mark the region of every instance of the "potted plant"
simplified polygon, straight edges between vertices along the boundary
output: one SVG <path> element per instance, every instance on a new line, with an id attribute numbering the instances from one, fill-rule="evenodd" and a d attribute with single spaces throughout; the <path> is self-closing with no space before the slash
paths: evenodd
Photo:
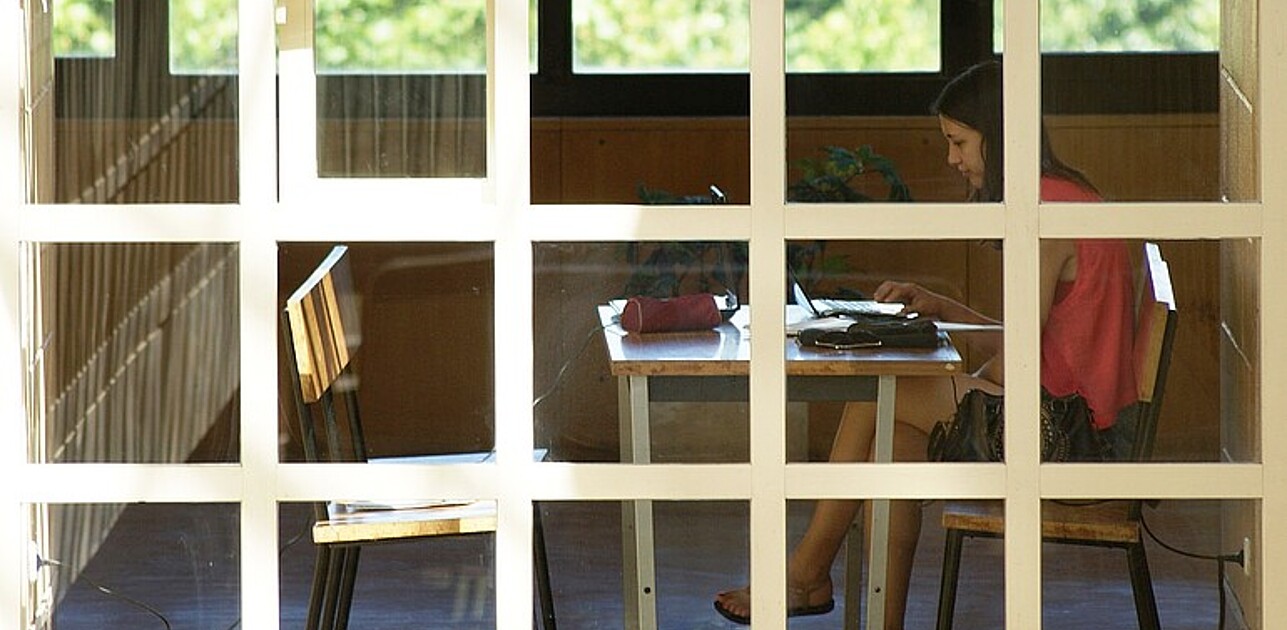
<path id="1" fill-rule="evenodd" d="M 656 297 L 668 297 L 694 291 L 720 293 L 730 290 L 736 292 L 744 280 L 748 257 L 745 243 L 697 241 L 643 243 L 626 245 L 626 261 L 634 271 L 624 289 L 625 295 L 648 295 Z M 787 186 L 787 201 L 801 203 L 874 202 L 872 197 L 854 186 L 865 178 L 878 175 L 889 190 L 883 201 L 908 202 L 913 198 L 893 161 L 875 152 L 869 144 L 852 149 L 831 145 L 821 148 L 822 157 L 802 159 L 792 164 L 801 176 Z M 787 262 L 795 271 L 801 282 L 810 285 L 821 277 L 847 271 L 849 263 L 842 257 L 825 255 L 826 241 L 792 242 L 788 247 Z M 635 192 L 645 204 L 695 204 L 724 203 L 726 198 L 717 186 L 711 185 L 709 195 L 675 195 L 668 191 L 639 184 Z"/>

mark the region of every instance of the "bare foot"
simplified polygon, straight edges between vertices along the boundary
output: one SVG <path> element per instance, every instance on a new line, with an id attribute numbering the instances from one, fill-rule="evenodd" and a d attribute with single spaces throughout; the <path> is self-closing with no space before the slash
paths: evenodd
<path id="1" fill-rule="evenodd" d="M 832 584 L 827 580 L 818 584 L 807 587 L 788 585 L 787 590 L 788 610 L 787 617 L 825 614 L 834 609 L 834 600 L 832 596 Z M 739 589 L 718 593 L 715 598 L 714 605 L 717 611 L 726 618 L 733 622 L 746 625 L 750 623 L 751 594 L 748 586 Z"/>

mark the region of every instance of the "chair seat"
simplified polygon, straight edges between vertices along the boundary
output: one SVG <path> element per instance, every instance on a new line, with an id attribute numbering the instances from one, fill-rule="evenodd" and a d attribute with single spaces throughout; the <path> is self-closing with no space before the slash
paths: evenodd
<path id="1" fill-rule="evenodd" d="M 492 532 L 496 530 L 496 505 L 494 501 L 450 500 L 438 501 L 432 500 L 424 501 L 409 500 L 388 502 L 374 501 L 354 501 L 332 502 L 327 505 L 328 520 L 315 522 L 312 533 L 315 544 L 336 544 Z M 495 452 L 489 451 L 454 454 L 422 455 L 372 458 L 367 463 L 384 465 L 413 464 L 441 465 L 486 463 L 494 460 Z M 543 461 L 548 455 L 548 449 L 533 449 L 533 461 Z"/>
<path id="2" fill-rule="evenodd" d="M 1098 502 L 1085 505 L 1058 503 L 1047 501 L 1042 505 L 1042 534 L 1044 539 L 1085 541 L 1109 544 L 1129 544 L 1138 542 L 1140 538 L 1139 523 L 1133 516 L 1132 500 Z M 942 523 L 945 529 L 955 529 L 982 535 L 1000 536 L 1004 534 L 1005 522 L 1002 501 L 951 501 L 944 504 Z"/>
<path id="3" fill-rule="evenodd" d="M 496 505 L 494 501 L 471 501 L 395 509 L 372 509 L 366 506 L 354 512 L 343 503 L 328 505 L 329 519 L 315 523 L 312 533 L 315 544 L 339 544 L 489 532 L 496 531 Z"/>

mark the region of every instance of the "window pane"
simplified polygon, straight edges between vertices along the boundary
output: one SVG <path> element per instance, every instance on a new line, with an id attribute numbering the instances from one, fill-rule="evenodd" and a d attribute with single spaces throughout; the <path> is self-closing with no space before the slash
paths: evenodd
<path id="1" fill-rule="evenodd" d="M 496 627 L 495 616 L 495 533 L 486 532 L 467 535 L 445 535 L 362 546 L 347 627 L 386 630 L 427 627 L 457 629 L 487 629 Z M 313 506 L 299 503 L 287 503 L 279 505 L 280 592 L 280 628 L 306 628 L 315 563 L 319 560 L 318 549 L 312 542 Z M 335 555 L 345 547 L 333 547 Z"/>
<path id="2" fill-rule="evenodd" d="M 935 71 L 940 68 L 940 8 L 937 0 L 881 0 L 875 3 L 856 0 L 786 0 L 786 60 L 788 72 L 902 72 Z"/>
<path id="3" fill-rule="evenodd" d="M 111 57 L 115 55 L 115 0 L 60 0 L 54 4 L 53 33 L 53 51 L 56 57 Z"/>
<path id="4" fill-rule="evenodd" d="M 656 582 L 638 588 L 649 587 L 650 599 L 655 600 L 657 628 L 686 628 L 725 627 L 725 623 L 712 608 L 712 598 L 715 592 L 746 584 L 749 548 L 749 503 L 742 501 L 644 501 L 652 515 Z M 624 501 L 582 501 L 574 502 L 540 502 L 550 563 L 555 576 L 554 596 L 560 627 L 581 628 L 638 627 L 638 619 L 622 618 L 631 607 L 623 602 L 623 581 L 634 581 L 634 574 L 623 568 L 632 566 L 634 558 L 623 559 L 623 530 L 636 502 Z"/>
<path id="5" fill-rule="evenodd" d="M 321 73 L 484 73 L 486 69 L 485 3 L 481 0 L 456 0 L 428 3 L 390 3 L 373 0 L 319 0 L 316 5 L 315 44 L 317 71 Z"/>
<path id="6" fill-rule="evenodd" d="M 1253 159 L 1254 151 L 1248 150 L 1251 130 L 1246 98 L 1254 98 L 1254 55 L 1236 54 L 1236 50 L 1222 50 L 1220 54 L 1166 55 L 1140 54 L 1072 56 L 1055 54 L 1042 55 L 1042 109 L 1053 152 L 1088 178 L 1106 201 L 1210 201 L 1235 198 L 1250 187 L 1231 185 L 1251 177 L 1255 169 L 1245 164 L 1221 165 L 1222 160 Z M 1127 9 L 1083 0 L 1044 0 L 1041 30 L 1043 46 L 1077 32 L 1088 37 L 1113 38 L 1112 50 L 1131 53 L 1149 52 L 1158 49 L 1152 38 L 1135 32 L 1180 37 L 1186 30 L 1162 21 L 1204 14 L 1196 2 L 1157 3 L 1152 11 L 1127 3 Z M 1091 15 L 1103 25 L 1077 23 L 1076 18 L 1055 22 L 1055 15 Z M 1251 42 L 1232 37 L 1227 41 L 1238 50 L 1255 50 L 1254 34 L 1248 33 Z M 1219 3 L 1202 2 L 1213 12 Z M 1080 47 L 1095 50 L 1088 41 Z M 1217 29 L 1214 21 L 1203 29 Z"/>
<path id="7" fill-rule="evenodd" d="M 52 627 L 69 630 L 159 628 L 236 628 L 240 622 L 239 509 L 233 504 L 70 504 L 32 506 L 38 525 L 36 540 L 46 564 L 34 578 L 38 597 L 45 597 L 44 606 L 52 606 Z"/>
<path id="8" fill-rule="evenodd" d="M 1069 315 L 1086 310 L 1084 276 L 1082 265 L 1095 270 L 1096 309 L 1103 308 L 1093 329 L 1098 349 L 1089 356 L 1111 355 L 1113 345 L 1122 348 L 1117 369 L 1094 358 L 1097 368 L 1072 369 L 1085 375 L 1099 370 L 1101 384 L 1108 374 L 1119 373 L 1116 389 L 1085 380 L 1077 386 L 1095 414 L 1093 420 L 1119 460 L 1140 459 L 1147 461 L 1258 461 L 1259 401 L 1258 242 L 1253 240 L 1155 241 L 1163 265 L 1148 264 L 1144 243 L 1139 240 L 1077 239 L 1076 243 L 1078 278 L 1062 286 L 1047 322 L 1043 344 L 1042 383 L 1055 395 L 1066 395 L 1072 382 L 1068 368 L 1090 358 L 1075 349 L 1092 347 L 1079 340 L 1072 347 L 1066 342 L 1085 318 Z M 1159 355 L 1162 332 L 1150 323 L 1158 314 L 1145 299 L 1168 279 L 1175 306 L 1175 336 L 1169 347 L 1169 368 L 1160 373 L 1157 362 L 1146 358 Z M 1108 273 L 1114 255 L 1127 257 L 1124 270 Z M 1116 308 L 1108 298 L 1115 289 L 1122 296 Z M 1106 343 L 1124 332 L 1128 337 L 1117 343 Z M 1143 281 L 1146 269 L 1155 280 Z M 1057 328 L 1063 341 L 1051 336 Z M 1113 323 L 1129 319 L 1129 326 Z"/>
<path id="9" fill-rule="evenodd" d="M 560 461 L 686 462 L 746 462 L 749 456 L 747 385 L 746 376 L 706 377 L 712 365 L 723 364 L 717 371 L 727 374 L 732 363 L 749 361 L 750 343 L 736 321 L 721 321 L 711 293 L 722 296 L 732 289 L 741 301 L 746 299 L 746 248 L 745 243 L 692 241 L 656 243 L 542 243 L 534 246 L 535 370 L 536 446 L 551 448 L 551 458 Z M 659 330 L 628 332 L 613 320 L 626 299 L 641 296 L 662 299 L 691 299 L 692 312 L 712 317 L 701 321 L 682 314 Z M 624 387 L 639 384 L 629 378 L 650 372 L 651 403 L 632 409 Z M 649 444 L 632 444 L 630 425 L 652 434 Z M 683 334 L 666 334 L 670 325 L 683 329 Z M 648 460 L 636 454 L 651 445 Z"/>
<path id="10" fill-rule="evenodd" d="M 1041 4 L 1041 48 L 1047 52 L 1099 52 L 1210 51 L 1219 49 L 1220 0 L 1135 0 L 1126 2 L 1095 0 L 1043 0 Z"/>
<path id="11" fill-rule="evenodd" d="M 343 405 L 344 382 L 354 383 L 367 454 L 371 458 L 490 451 L 494 444 L 493 350 L 493 256 L 491 243 L 377 243 L 353 244 L 346 255 L 352 290 L 346 300 L 356 306 L 357 324 L 345 320 L 346 337 L 353 359 L 345 374 L 359 378 L 340 382 L 336 404 Z M 279 246 L 279 302 L 282 306 L 332 251 L 332 244 L 283 243 Z M 280 366 L 280 391 L 287 409 L 283 415 L 282 461 L 301 461 L 307 458 L 293 392 L 300 392 L 283 346 Z M 321 410 L 309 408 L 320 424 Z"/>
<path id="12" fill-rule="evenodd" d="M 170 71 L 174 74 L 235 74 L 237 70 L 237 35 L 238 17 L 236 0 L 170 0 Z"/>
<path id="13" fill-rule="evenodd" d="M 427 3 L 385 3 L 368 0 L 325 0 L 316 6 L 315 42 L 318 100 L 318 175 L 325 177 L 483 177 L 486 173 L 486 4 L 480 0 Z"/>
<path id="14" fill-rule="evenodd" d="M 1041 47 L 1044 52 L 1193 52 L 1218 50 L 1220 39 L 1220 4 L 1218 0 L 1134 0 L 1130 2 L 1105 2 L 1101 0 L 1044 0 L 1041 13 Z M 993 39 L 995 52 L 1003 51 L 1003 0 L 995 0 L 993 11 Z"/>
<path id="15" fill-rule="evenodd" d="M 1160 627 L 1183 629 L 1219 627 L 1221 618 L 1257 618 L 1262 602 L 1255 575 L 1259 545 L 1259 505 L 1254 501 L 1226 500 L 1167 500 L 1136 503 L 1145 526 L 1135 525 L 1147 564 L 1144 582 L 1156 600 Z M 1137 616 L 1144 616 L 1132 594 L 1130 563 L 1122 545 L 1085 540 L 1086 533 L 1112 539 L 1111 527 L 1133 522 L 1124 516 L 1134 502 L 1085 500 L 1042 501 L 1047 530 L 1066 532 L 1091 519 L 1100 519 L 1074 535 L 1083 544 L 1047 544 L 1042 546 L 1042 588 L 1043 628 L 1137 627 Z M 1252 575 L 1246 575 L 1236 558 L 1242 551 L 1244 538 L 1250 543 Z M 1217 580 L 1216 557 L 1227 556 L 1220 573 L 1224 580 Z M 1000 545 L 995 542 L 967 542 L 966 547 Z M 986 596 L 999 604 L 1003 600 L 1000 590 Z M 979 573 L 962 562 L 962 576 Z M 974 588 L 960 590 L 972 596 L 978 595 Z"/>
<path id="16" fill-rule="evenodd" d="M 589 73 L 710 72 L 746 72 L 749 62 L 749 0 L 713 0 L 696 5 L 682 0 L 661 0 L 645 4 L 613 2 L 602 0 L 573 0 L 573 72 Z"/>
<path id="17" fill-rule="evenodd" d="M 116 54 L 111 58 L 60 58 L 48 76 L 33 57 L 33 93 L 39 95 L 30 112 L 38 187 L 33 196 L 41 202 L 86 203 L 228 203 L 238 197 L 238 83 L 235 73 L 236 13 L 230 9 L 203 24 L 197 35 L 211 38 L 221 54 L 232 55 L 233 63 L 216 64 L 211 58 L 201 57 L 208 68 L 176 68 L 175 72 L 220 72 L 219 76 L 180 76 L 173 73 L 167 61 L 167 50 L 196 57 L 196 50 L 169 43 L 168 4 L 128 2 L 116 8 L 120 15 Z"/>
<path id="18" fill-rule="evenodd" d="M 929 343 L 929 347 L 909 347 L 889 338 L 878 347 L 834 348 L 851 342 L 861 346 L 864 340 L 855 334 L 851 339 L 830 336 L 814 342 L 819 331 L 847 332 L 866 323 L 890 323 L 889 315 L 827 315 L 828 311 L 876 307 L 863 301 L 872 300 L 883 282 L 911 283 L 974 312 L 968 315 L 963 311 L 937 317 L 956 323 L 980 323 L 1000 320 L 1002 307 L 1002 250 L 989 243 L 959 240 L 939 241 L 796 241 L 788 243 L 789 284 L 797 279 L 801 291 L 788 287 L 788 333 L 796 333 L 787 350 L 788 399 L 787 420 L 787 461 L 867 461 L 877 428 L 877 384 L 871 376 L 845 376 L 865 372 L 874 361 L 893 362 L 900 367 L 886 372 L 895 376 L 895 415 L 899 422 L 893 433 L 894 452 L 898 461 L 925 461 L 927 452 L 926 438 L 938 422 L 950 420 L 958 399 L 974 387 L 994 391 L 1005 385 L 993 359 L 999 355 L 1000 330 L 953 331 L 927 338 L 903 338 L 903 344 Z M 803 406 L 807 422 L 798 421 L 796 405 Z M 803 306 L 807 300 L 815 305 L 816 313 Z M 847 429 L 837 434 L 842 421 Z"/>
<path id="19" fill-rule="evenodd" d="M 30 461 L 56 463 L 93 462 L 162 463 L 237 461 L 239 450 L 239 336 L 238 247 L 227 244 L 67 244 L 29 244 L 28 290 L 39 310 L 34 312 L 26 362 L 33 367 L 29 386 L 35 393 L 30 405 Z"/>

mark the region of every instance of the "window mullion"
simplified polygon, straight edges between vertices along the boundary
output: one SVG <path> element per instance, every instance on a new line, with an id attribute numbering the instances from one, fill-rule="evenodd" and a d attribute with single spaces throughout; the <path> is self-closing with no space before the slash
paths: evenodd
<path id="1" fill-rule="evenodd" d="M 1039 403 L 1040 276 L 1039 236 L 1040 118 L 1040 68 L 1038 3 L 1006 2 L 1005 11 L 1006 62 L 1003 71 L 1003 99 L 1005 146 L 1005 183 L 1004 294 L 1006 402 L 1005 410 L 1006 496 L 1005 504 L 1006 532 L 1004 545 L 1007 628 L 1041 628 L 1041 540 L 1038 409 Z"/>
<path id="2" fill-rule="evenodd" d="M 784 331 L 785 275 L 784 214 L 786 161 L 784 7 L 783 3 L 751 2 L 750 82 L 751 238 L 749 247 L 750 293 L 756 297 L 750 307 L 757 330 Z M 784 495 L 785 437 L 785 349 L 778 336 L 762 335 L 753 344 L 750 365 L 750 449 L 752 487 L 750 509 L 751 581 L 754 585 L 752 609 L 757 624 L 766 627 L 785 627 L 786 515 Z"/>

